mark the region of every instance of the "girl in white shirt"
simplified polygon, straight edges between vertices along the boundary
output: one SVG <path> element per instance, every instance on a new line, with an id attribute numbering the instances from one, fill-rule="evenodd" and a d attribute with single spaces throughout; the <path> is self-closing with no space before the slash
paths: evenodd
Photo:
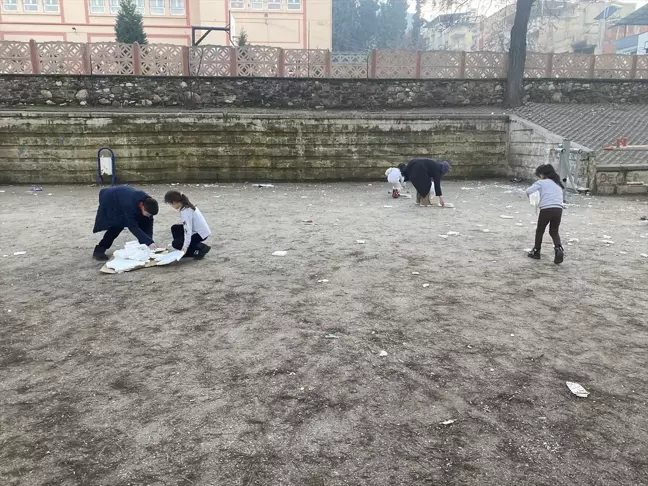
<path id="1" fill-rule="evenodd" d="M 212 234 L 204 218 L 199 209 L 190 202 L 187 196 L 178 191 L 170 190 L 165 195 L 165 203 L 169 204 L 175 209 L 179 210 L 182 220 L 182 224 L 173 225 L 171 229 L 173 240 L 172 245 L 174 249 L 181 250 L 185 256 L 192 256 L 196 259 L 202 259 L 211 249 L 211 247 L 202 242 Z"/>

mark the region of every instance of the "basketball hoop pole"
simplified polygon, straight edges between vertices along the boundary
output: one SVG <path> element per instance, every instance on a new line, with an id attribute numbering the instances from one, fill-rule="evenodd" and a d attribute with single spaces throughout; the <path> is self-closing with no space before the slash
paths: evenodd
<path id="1" fill-rule="evenodd" d="M 198 46 L 205 38 L 210 32 L 214 31 L 225 32 L 230 33 L 230 26 L 224 27 L 212 27 L 196 26 L 192 26 L 192 46 Z M 196 31 L 205 31 L 197 41 L 196 39 Z"/>
<path id="2" fill-rule="evenodd" d="M 228 25 L 224 27 L 191 26 L 191 32 L 192 46 L 198 46 L 206 37 L 211 31 L 225 32 L 227 33 L 230 41 L 233 45 L 233 39 L 236 35 L 236 27 L 235 20 L 233 16 L 230 10 L 228 20 Z M 200 38 L 196 40 L 196 31 L 204 31 Z"/>

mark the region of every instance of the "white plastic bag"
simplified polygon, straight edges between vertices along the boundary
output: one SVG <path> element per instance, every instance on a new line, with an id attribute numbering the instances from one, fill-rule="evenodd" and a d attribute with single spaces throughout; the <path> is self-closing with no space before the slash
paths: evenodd
<path id="1" fill-rule="evenodd" d="M 529 201 L 531 205 L 537 208 L 539 206 L 540 200 L 540 194 L 538 191 L 529 195 Z"/>
<path id="2" fill-rule="evenodd" d="M 146 245 L 140 244 L 137 242 L 129 242 L 125 245 L 124 249 L 114 251 L 114 258 L 116 259 L 133 260 L 137 261 L 144 262 L 148 261 L 151 257 L 151 251 Z"/>
<path id="3" fill-rule="evenodd" d="M 154 259 L 157 263 L 155 264 L 159 266 L 163 265 L 167 265 L 174 262 L 179 261 L 184 256 L 181 250 L 176 250 L 165 254 L 155 255 Z"/>

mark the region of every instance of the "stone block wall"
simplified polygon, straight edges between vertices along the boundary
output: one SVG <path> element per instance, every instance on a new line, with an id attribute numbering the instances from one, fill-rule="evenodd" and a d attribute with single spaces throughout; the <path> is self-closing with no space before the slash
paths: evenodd
<path id="1" fill-rule="evenodd" d="M 503 103 L 504 81 L 496 79 L 405 80 L 389 79 L 378 80 L 374 79 L 352 80 L 332 79 L 250 78 L 204 78 L 113 76 L 52 76 L 0 75 L 0 107 L 13 108 L 36 107 L 76 107 L 120 109 L 161 107 L 191 109 L 207 109 L 240 107 L 265 108 L 382 110 L 391 109 L 497 105 Z M 531 79 L 525 81 L 525 102 L 586 103 L 613 102 L 648 103 L 648 81 Z"/>
<path id="2" fill-rule="evenodd" d="M 510 172 L 507 149 L 508 116 L 465 116 L 441 115 L 289 113 L 259 114 L 250 113 L 143 113 L 61 112 L 0 112 L 0 183 L 93 183 L 96 177 L 97 149 L 109 145 L 116 153 L 117 174 L 121 182 L 289 181 L 360 180 L 382 180 L 386 168 L 417 156 L 443 157 L 453 161 L 452 176 L 469 178 L 506 177 Z"/>

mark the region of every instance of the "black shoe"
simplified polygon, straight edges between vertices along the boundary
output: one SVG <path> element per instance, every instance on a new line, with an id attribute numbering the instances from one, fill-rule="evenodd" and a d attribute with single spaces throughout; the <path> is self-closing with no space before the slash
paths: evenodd
<path id="1" fill-rule="evenodd" d="M 106 255 L 106 249 L 103 248 L 99 246 L 96 246 L 93 253 L 93 258 L 98 261 L 108 261 L 109 259 L 108 255 Z"/>
<path id="2" fill-rule="evenodd" d="M 555 248 L 555 256 L 554 263 L 558 265 L 559 264 L 563 263 L 564 259 L 564 250 L 562 247 L 559 247 Z"/>
<path id="3" fill-rule="evenodd" d="M 196 251 L 194 253 L 194 259 L 199 260 L 204 258 L 207 253 L 211 250 L 211 247 L 203 243 L 200 243 L 197 247 Z"/>
<path id="4" fill-rule="evenodd" d="M 541 259 L 541 255 L 539 250 L 535 249 L 533 249 L 528 253 L 528 257 L 534 259 L 539 260 Z"/>

